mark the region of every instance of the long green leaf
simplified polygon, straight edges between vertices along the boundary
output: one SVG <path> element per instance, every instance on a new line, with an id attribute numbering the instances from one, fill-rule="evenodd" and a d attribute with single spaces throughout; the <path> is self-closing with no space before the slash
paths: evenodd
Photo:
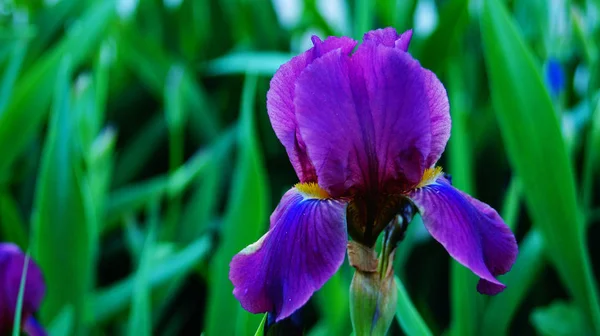
<path id="1" fill-rule="evenodd" d="M 28 269 L 29 265 L 29 254 L 27 254 L 25 258 L 20 281 L 19 288 L 15 310 L 13 325 L 13 329 L 12 336 L 19 336 L 21 332 L 22 311 L 24 295 Z"/>
<path id="2" fill-rule="evenodd" d="M 128 327 L 128 335 L 133 336 L 147 336 L 152 334 L 151 310 L 150 293 L 150 272 L 152 268 L 153 255 L 155 247 L 156 234 L 159 218 L 159 210 L 158 199 L 155 200 L 149 204 L 148 215 L 148 230 L 141 253 L 137 271 L 135 276 L 130 316 Z"/>
<path id="3" fill-rule="evenodd" d="M 396 319 L 404 332 L 408 335 L 423 335 L 421 336 L 433 335 L 415 307 L 414 306 L 400 279 L 396 275 L 395 280 L 398 292 L 398 298 L 396 314 Z"/>
<path id="4" fill-rule="evenodd" d="M 544 245 L 542 238 L 539 232 L 535 230 L 527 234 L 520 244 L 520 252 L 517 260 L 509 273 L 502 277 L 502 281 L 507 287 L 503 293 L 490 299 L 484 314 L 482 332 L 487 335 L 505 335 L 508 333 L 511 321 L 537 276 L 545 264 Z"/>
<path id="5" fill-rule="evenodd" d="M 267 223 L 267 181 L 255 129 L 254 105 L 257 80 L 257 76 L 248 76 L 245 81 L 242 99 L 240 129 L 238 141 L 239 150 L 230 195 L 225 217 L 220 227 L 222 234 L 219 249 L 211 265 L 210 276 L 210 282 L 206 321 L 207 326 L 206 331 L 208 335 L 217 335 L 252 334 L 260 316 L 251 316 L 239 308 L 239 304 L 232 295 L 233 286 L 228 278 L 229 266 L 232 257 L 243 248 L 258 239 Z M 223 316 L 236 323 L 223 323 Z"/>
<path id="6" fill-rule="evenodd" d="M 493 103 L 509 158 L 513 167 L 523 183 L 528 209 L 546 244 L 547 250 L 563 282 L 586 314 L 589 323 L 593 324 L 595 332 L 600 334 L 600 310 L 597 294 L 584 239 L 582 216 L 577 205 L 573 173 L 562 137 L 557 117 L 533 57 L 503 5 L 496 0 L 485 1 L 481 22 L 486 64 L 489 76 Z"/>
<path id="7" fill-rule="evenodd" d="M 37 181 L 32 227 L 33 231 L 32 246 L 33 255 L 43 271 L 47 284 L 47 294 L 42 311 L 43 321 L 50 321 L 57 315 L 65 304 L 72 304 L 75 312 L 75 333 L 83 333 L 83 311 L 86 297 L 91 286 L 94 263 L 91 228 L 86 220 L 82 189 L 79 178 L 82 173 L 80 163 L 82 159 L 74 145 L 77 127 L 72 118 L 70 77 L 72 65 L 68 56 L 61 64 L 55 88 L 54 103 L 50 125 L 42 156 L 41 165 Z"/>

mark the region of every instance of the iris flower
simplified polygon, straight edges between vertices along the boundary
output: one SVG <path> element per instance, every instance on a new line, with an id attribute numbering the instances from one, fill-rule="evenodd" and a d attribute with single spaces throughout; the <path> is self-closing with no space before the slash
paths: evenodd
<path id="1" fill-rule="evenodd" d="M 270 218 L 270 228 L 266 234 L 234 256 L 230 266 L 230 279 L 234 286 L 233 294 L 245 309 L 253 313 L 270 312 L 279 321 L 289 316 L 308 301 L 312 294 L 334 275 L 343 262 L 349 235 L 355 242 L 371 248 L 382 231 L 402 210 L 403 204 L 410 203 L 418 210 L 428 231 L 458 262 L 467 267 L 480 278 L 477 288 L 479 292 L 492 295 L 506 288 L 496 277 L 509 271 L 517 256 L 517 245 L 513 234 L 493 208 L 454 188 L 436 164 L 449 140 L 451 123 L 447 93 L 439 79 L 430 71 L 424 68 L 407 52 L 412 30 L 399 35 L 392 27 L 368 32 L 364 35 L 362 44 L 354 51 L 357 42 L 347 37 L 312 38 L 313 47 L 281 66 L 272 79 L 267 96 L 268 115 L 275 133 L 285 148 L 300 182 L 286 192 Z"/>
<path id="2" fill-rule="evenodd" d="M 26 257 L 16 245 L 9 243 L 0 243 L 0 335 L 10 334 L 13 329 L 15 314 L 23 269 L 25 263 Z M 29 260 L 24 289 L 22 305 L 21 318 L 22 330 L 28 334 L 34 336 L 40 336 L 45 335 L 44 331 L 34 318 L 33 315 L 39 307 L 45 293 L 45 285 L 42 277 L 42 273 L 34 261 Z"/>

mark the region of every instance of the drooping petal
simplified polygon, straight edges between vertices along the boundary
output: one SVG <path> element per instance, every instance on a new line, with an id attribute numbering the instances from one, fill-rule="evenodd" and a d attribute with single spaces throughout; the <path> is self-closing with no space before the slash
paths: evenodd
<path id="1" fill-rule="evenodd" d="M 313 36 L 314 47 L 303 53 L 293 58 L 288 62 L 282 65 L 271 80 L 270 89 L 267 94 L 267 110 L 273 128 L 277 136 L 286 149 L 291 162 L 301 182 L 316 182 L 315 170 L 306 153 L 306 147 L 298 131 L 293 100 L 295 84 L 297 79 L 305 68 L 315 60 L 333 50 L 340 49 L 343 54 L 348 54 L 356 45 L 355 41 L 346 37 L 329 37 L 324 42 Z"/>
<path id="2" fill-rule="evenodd" d="M 494 295 L 502 291 L 506 287 L 495 278 L 509 271 L 514 263 L 517 255 L 518 249 L 515 237 L 494 209 L 451 186 L 445 178 L 440 177 L 434 182 L 412 191 L 409 196 L 418 208 L 427 229 L 434 238 L 443 245 L 452 257 L 472 271 L 481 278 L 477 287 L 478 291 L 484 294 Z"/>
<path id="3" fill-rule="evenodd" d="M 300 186 L 291 189 L 284 196 L 271 217 L 271 228 L 260 240 L 244 249 L 234 257 L 230 265 L 230 279 L 234 286 L 233 294 L 240 302 L 243 308 L 253 313 L 272 312 L 278 322 L 287 317 L 307 302 L 313 293 L 317 290 L 337 271 L 344 259 L 347 240 L 346 227 L 346 202 L 322 197 L 318 194 L 311 193 L 311 189 Z"/>
<path id="4" fill-rule="evenodd" d="M 0 334 L 12 329 L 23 269 L 26 257 L 18 247 L 11 243 L 0 243 Z M 30 259 L 28 264 L 28 268 L 23 297 L 22 312 L 23 321 L 37 311 L 45 293 L 45 286 L 41 271 L 34 261 Z"/>
<path id="5" fill-rule="evenodd" d="M 430 150 L 431 135 L 429 106 L 426 83 L 421 66 L 406 52 L 367 40 L 359 48 L 352 58 L 339 51 L 333 51 L 315 60 L 297 79 L 295 102 L 298 125 L 310 158 L 314 165 L 321 186 L 334 196 L 344 195 L 356 189 L 374 193 L 387 189 L 400 189 L 417 184 L 425 168 L 425 161 Z"/>

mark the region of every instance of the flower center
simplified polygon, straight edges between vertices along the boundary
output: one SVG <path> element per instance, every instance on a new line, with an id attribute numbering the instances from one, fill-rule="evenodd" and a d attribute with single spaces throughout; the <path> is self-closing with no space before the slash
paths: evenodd
<path id="1" fill-rule="evenodd" d="M 425 170 L 422 178 L 416 188 L 420 188 L 428 185 L 434 183 L 437 179 L 442 173 L 442 169 L 441 165 L 433 168 L 429 168 Z"/>
<path id="2" fill-rule="evenodd" d="M 307 198 L 326 199 L 330 198 L 330 195 L 316 183 L 312 182 L 306 182 L 304 183 L 297 183 L 294 187 Z"/>

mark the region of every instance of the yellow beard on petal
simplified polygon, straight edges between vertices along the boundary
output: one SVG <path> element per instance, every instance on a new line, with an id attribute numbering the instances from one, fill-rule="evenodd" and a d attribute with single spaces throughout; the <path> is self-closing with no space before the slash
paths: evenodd
<path id="1" fill-rule="evenodd" d="M 296 183 L 295 187 L 305 198 L 324 199 L 330 198 L 330 195 L 316 183 L 312 182 L 307 182 L 305 183 Z"/>
<path id="2" fill-rule="evenodd" d="M 437 179 L 442 173 L 442 167 L 438 166 L 437 167 L 431 168 L 426 169 L 420 182 L 417 186 L 416 188 L 420 188 L 428 185 L 434 183 Z"/>

